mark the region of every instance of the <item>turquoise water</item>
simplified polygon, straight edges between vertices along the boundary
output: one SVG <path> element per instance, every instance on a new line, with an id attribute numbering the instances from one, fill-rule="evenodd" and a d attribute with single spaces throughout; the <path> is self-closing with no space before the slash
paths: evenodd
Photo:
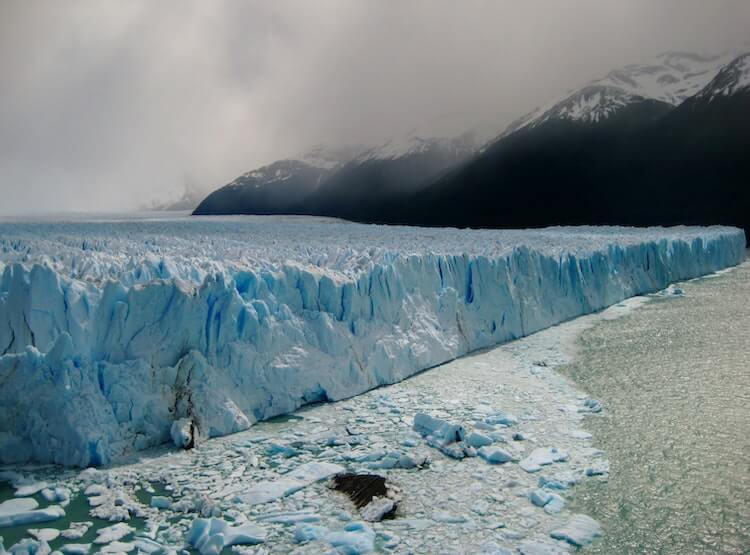
<path id="1" fill-rule="evenodd" d="M 657 298 L 621 319 L 602 323 L 584 333 L 581 339 L 582 348 L 576 363 L 563 370 L 583 389 L 604 403 L 608 410 L 601 416 L 587 418 L 586 427 L 594 434 L 595 446 L 606 450 L 612 468 L 608 483 L 588 481 L 576 490 L 574 508 L 601 521 L 605 530 L 605 539 L 588 550 L 593 553 L 639 554 L 750 553 L 750 263 L 714 278 L 683 283 L 685 297 Z"/>
<path id="2" fill-rule="evenodd" d="M 61 536 L 49 543 L 52 550 L 58 549 L 66 543 L 91 543 L 97 536 L 96 531 L 116 523 L 93 517 L 89 514 L 90 508 L 86 495 L 80 494 L 71 497 L 70 504 L 65 507 L 65 516 L 49 522 L 41 522 L 25 525 L 0 528 L 0 536 L 3 540 L 5 547 L 8 548 L 24 538 L 29 538 L 28 529 L 37 528 L 52 528 L 65 531 L 73 522 L 92 522 L 93 524 L 80 539 L 70 540 L 66 539 Z M 0 502 L 14 498 L 14 488 L 6 482 L 0 482 Z M 138 531 L 145 529 L 145 519 L 133 517 L 126 522 Z M 136 495 L 142 503 L 149 504 L 152 494 L 148 494 L 144 490 L 138 489 Z M 38 493 L 33 496 L 39 503 L 39 507 L 46 507 L 51 504 Z M 164 495 L 164 491 L 160 484 L 152 484 L 156 491 L 153 495 Z M 130 534 L 121 541 L 129 541 L 134 536 Z"/>

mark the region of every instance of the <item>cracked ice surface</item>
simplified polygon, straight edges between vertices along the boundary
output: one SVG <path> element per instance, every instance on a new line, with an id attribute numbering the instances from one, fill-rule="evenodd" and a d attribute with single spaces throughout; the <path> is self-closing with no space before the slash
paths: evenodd
<path id="1" fill-rule="evenodd" d="M 520 231 L 432 229 L 372 226 L 306 218 L 224 218 L 140 219 L 0 223 L 0 454 L 0 462 L 40 461 L 82 466 L 108 464 L 129 452 L 174 440 L 187 446 L 199 440 L 246 430 L 254 423 L 317 401 L 342 399 L 404 378 L 467 353 L 511 340 L 638 294 L 660 290 L 671 282 L 705 274 L 740 262 L 744 256 L 744 233 L 734 228 L 556 228 Z M 484 449 L 481 454 L 500 462 L 503 452 Z"/>
<path id="2" fill-rule="evenodd" d="M 96 522 L 95 541 L 112 549 L 180 549 L 193 544 L 203 553 L 218 553 L 225 545 L 245 553 L 354 553 L 373 551 L 401 553 L 505 553 L 565 553 L 599 533 L 595 522 L 567 510 L 564 500 L 580 480 L 603 480 L 607 475 L 590 477 L 585 470 L 606 460 L 582 429 L 584 416 L 596 417 L 586 400 L 554 367 L 571 361 L 576 336 L 589 325 L 627 312 L 643 301 L 637 297 L 595 315 L 586 316 L 486 352 L 462 358 L 395 384 L 347 400 L 307 407 L 285 418 L 259 423 L 248 431 L 206 441 L 191 451 L 172 451 L 162 448 L 141 453 L 134 462 L 102 470 L 42 469 L 32 471 L 21 465 L 12 476 L 17 487 L 40 481 L 71 491 L 73 496 L 87 495 L 97 516 L 127 522 L 118 524 Z M 330 488 L 324 478 L 339 469 L 381 474 L 400 490 L 400 503 L 394 519 L 367 523 L 347 496 Z M 414 431 L 414 417 L 421 412 L 462 427 L 470 438 L 475 433 L 514 455 L 514 460 L 492 465 L 477 455 L 456 459 L 445 454 L 437 443 Z M 532 455 L 540 465 L 532 474 L 518 463 Z M 133 535 L 129 524 L 135 516 L 144 519 Z M 80 540 L 55 539 L 54 549 Z M 273 491 L 261 500 L 253 493 Z M 461 441 L 457 433 L 446 441 Z M 91 500 L 104 498 L 95 508 Z M 401 465 L 406 458 L 416 465 Z"/>

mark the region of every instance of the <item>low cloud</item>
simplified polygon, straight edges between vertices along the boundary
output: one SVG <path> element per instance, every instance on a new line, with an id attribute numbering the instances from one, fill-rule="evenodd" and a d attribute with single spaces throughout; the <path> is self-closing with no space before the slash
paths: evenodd
<path id="1" fill-rule="evenodd" d="M 376 143 L 417 128 L 437 133 L 458 133 L 474 126 L 500 131 L 510 120 L 555 96 L 626 63 L 638 62 L 665 50 L 717 51 L 744 42 L 750 25 L 750 1 L 634 0 L 518 1 L 310 1 L 196 0 L 107 2 L 79 0 L 69 2 L 8 0 L 0 5 L 0 213 L 70 210 L 124 211 L 178 193 L 186 186 L 209 190 L 260 164 L 295 154 L 317 144 Z"/>

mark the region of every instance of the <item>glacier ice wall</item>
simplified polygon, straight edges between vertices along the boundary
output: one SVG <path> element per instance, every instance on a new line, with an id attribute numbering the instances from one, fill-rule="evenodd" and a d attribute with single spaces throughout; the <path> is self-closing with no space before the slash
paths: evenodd
<path id="1" fill-rule="evenodd" d="M 671 282 L 703 275 L 741 262 L 745 255 L 745 234 L 734 228 L 555 228 L 525 232 L 437 230 L 367 226 L 331 222 L 253 219 L 0 224 L 0 463 L 31 460 L 83 466 L 109 463 L 127 452 L 169 441 L 173 421 L 190 418 L 202 438 L 229 434 L 311 402 L 339 399 L 396 381 L 469 352 L 517 338 L 574 317 L 602 309 L 625 298 L 662 289 Z"/>

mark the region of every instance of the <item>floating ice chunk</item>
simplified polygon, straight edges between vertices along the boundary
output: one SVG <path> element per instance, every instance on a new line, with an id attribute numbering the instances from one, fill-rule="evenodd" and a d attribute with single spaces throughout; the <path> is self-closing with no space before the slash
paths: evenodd
<path id="1" fill-rule="evenodd" d="M 32 498 L 18 498 L 8 500 L 0 504 L 0 527 L 17 526 L 55 520 L 65 515 L 64 509 L 56 504 L 42 509 L 38 509 L 38 502 Z"/>
<path id="2" fill-rule="evenodd" d="M 410 469 L 415 468 L 419 466 L 423 466 L 426 462 L 426 457 L 421 457 L 415 458 L 408 454 L 402 454 L 399 458 L 398 467 L 405 469 Z"/>
<path id="3" fill-rule="evenodd" d="M 72 522 L 67 530 L 62 530 L 61 535 L 62 537 L 67 539 L 74 540 L 79 539 L 85 535 L 88 530 L 93 524 L 93 522 Z"/>
<path id="4" fill-rule="evenodd" d="M 532 453 L 521 461 L 519 465 L 527 472 L 531 473 L 539 471 L 542 467 L 553 463 L 554 462 L 562 462 L 567 460 L 568 456 L 566 453 L 555 448 L 537 448 L 532 451 Z"/>
<path id="5" fill-rule="evenodd" d="M 225 540 L 225 546 L 238 545 L 255 545 L 265 542 L 266 536 L 265 530 L 251 523 L 246 523 L 236 526 L 227 526 L 223 533 Z"/>
<path id="6" fill-rule="evenodd" d="M 343 555 L 358 555 L 372 552 L 374 548 L 375 532 L 366 524 L 362 522 L 354 522 L 346 525 L 343 531 L 338 531 L 330 532 L 325 536 L 325 540 L 339 552 Z"/>
<path id="7" fill-rule="evenodd" d="M 93 467 L 88 467 L 83 470 L 79 473 L 78 477 L 83 483 L 88 484 L 99 483 L 105 480 L 107 474 Z"/>
<path id="8" fill-rule="evenodd" d="M 585 399 L 583 404 L 584 406 L 584 410 L 593 413 L 598 413 L 602 411 L 602 406 L 601 402 L 591 398 Z"/>
<path id="9" fill-rule="evenodd" d="M 257 520 L 259 521 L 285 524 L 308 523 L 320 521 L 320 516 L 316 514 L 305 511 L 301 511 L 297 512 L 286 512 L 272 513 L 260 516 Z"/>
<path id="10" fill-rule="evenodd" d="M 428 444 L 438 449 L 447 456 L 454 459 L 460 460 L 468 456 L 467 449 L 474 449 L 466 447 L 462 442 L 458 443 L 444 444 L 434 441 L 432 437 L 428 437 Z"/>
<path id="11" fill-rule="evenodd" d="M 596 461 L 590 466 L 585 470 L 585 474 L 590 477 L 595 476 L 605 475 L 609 474 L 609 462 L 605 460 L 603 461 Z"/>
<path id="12" fill-rule="evenodd" d="M 231 526 L 224 520 L 216 517 L 208 519 L 200 518 L 194 519 L 189 530 L 186 538 L 189 545 L 195 548 L 202 555 L 218 555 L 224 547 L 235 545 L 256 545 L 264 542 L 266 537 L 265 530 L 251 523 L 247 523 L 236 526 Z"/>
<path id="13" fill-rule="evenodd" d="M 195 445 L 195 427 L 193 421 L 189 418 L 182 418 L 173 422 L 171 426 L 170 433 L 173 443 L 179 448 L 187 449 Z"/>
<path id="14" fill-rule="evenodd" d="M 453 424 L 441 419 L 433 417 L 424 413 L 418 413 L 414 416 L 413 429 L 425 438 L 430 437 L 440 444 L 446 445 L 457 442 L 463 441 L 465 433 L 463 427 L 459 425 Z"/>
<path id="15" fill-rule="evenodd" d="M 96 531 L 97 536 L 92 543 L 99 544 L 105 544 L 120 540 L 135 531 L 136 529 L 125 523 L 119 523 L 111 526 L 102 528 Z"/>
<path id="16" fill-rule="evenodd" d="M 77 544 L 73 543 L 64 545 L 59 550 L 66 555 L 86 555 L 90 552 L 91 544 L 89 543 L 81 544 Z"/>
<path id="17" fill-rule="evenodd" d="M 560 549 L 558 546 L 551 544 L 528 540 L 522 542 L 518 549 L 519 553 L 522 555 L 565 555 L 569 551 Z"/>
<path id="18" fill-rule="evenodd" d="M 21 481 L 14 483 L 15 490 L 14 495 L 17 497 L 31 496 L 48 487 L 48 483 L 44 481 L 22 480 Z"/>
<path id="19" fill-rule="evenodd" d="M 172 505 L 172 501 L 169 497 L 161 496 L 152 496 L 150 503 L 151 507 L 162 509 L 170 509 Z"/>
<path id="20" fill-rule="evenodd" d="M 511 414 L 507 414 L 503 412 L 496 412 L 488 416 L 483 420 L 488 424 L 494 425 L 511 426 L 517 424 L 518 420 L 515 416 Z"/>
<path id="21" fill-rule="evenodd" d="M 401 542 L 401 538 L 397 535 L 396 535 L 384 530 L 380 530 L 379 534 L 382 539 L 383 543 L 381 544 L 384 549 L 392 550 L 396 548 Z"/>
<path id="22" fill-rule="evenodd" d="M 352 460 L 359 462 L 368 462 L 377 461 L 381 459 L 386 456 L 386 453 L 383 449 L 374 451 L 355 456 Z"/>
<path id="23" fill-rule="evenodd" d="M 50 555 L 51 550 L 46 542 L 40 542 L 29 538 L 25 538 L 10 547 L 8 553 L 12 555 Z M 0 552 L 1 553 L 5 554 L 6 552 L 3 548 Z M 2 548 L 2 543 L 0 540 L 0 548 Z"/>
<path id="24" fill-rule="evenodd" d="M 565 500 L 559 495 L 555 493 L 550 493 L 550 498 L 544 506 L 544 511 L 549 514 L 556 514 L 562 511 L 565 506 Z"/>
<path id="25" fill-rule="evenodd" d="M 586 515 L 580 514 L 576 514 L 563 526 L 552 531 L 550 535 L 553 539 L 563 540 L 577 547 L 581 547 L 589 544 L 596 538 L 601 536 L 601 526 L 597 521 Z"/>
<path id="26" fill-rule="evenodd" d="M 369 503 L 360 509 L 360 514 L 365 521 L 374 522 L 379 522 L 386 516 L 392 513 L 396 507 L 394 500 L 384 497 L 374 497 Z"/>
<path id="27" fill-rule="evenodd" d="M 513 555 L 513 552 L 507 549 L 500 547 L 497 543 L 493 542 L 488 542 L 482 545 L 478 553 L 481 555 Z"/>
<path id="28" fill-rule="evenodd" d="M 478 451 L 479 456 L 491 464 L 501 464 L 509 462 L 513 460 L 513 456 L 507 451 L 498 447 L 490 446 L 483 446 Z"/>
<path id="29" fill-rule="evenodd" d="M 21 499 L 10 499 L 0 503 L 0 517 L 26 512 L 36 509 L 38 506 L 38 502 L 32 498 L 23 498 Z"/>
<path id="30" fill-rule="evenodd" d="M 446 511 L 439 511 L 433 514 L 432 519 L 437 522 L 446 523 L 453 523 L 453 524 L 466 522 L 467 518 L 465 516 L 453 514 Z"/>
<path id="31" fill-rule="evenodd" d="M 132 542 L 138 552 L 149 553 L 161 553 L 165 551 L 162 545 L 150 539 L 146 538 L 137 538 Z"/>
<path id="32" fill-rule="evenodd" d="M 539 487 L 551 490 L 567 490 L 571 485 L 566 481 L 562 481 L 555 479 L 549 479 L 543 476 L 540 476 L 538 482 Z"/>
<path id="33" fill-rule="evenodd" d="M 30 535 L 31 535 L 39 541 L 50 542 L 54 540 L 60 536 L 60 530 L 52 528 L 48 528 L 36 529 L 32 528 L 27 530 Z"/>
<path id="34" fill-rule="evenodd" d="M 274 481 L 261 482 L 252 486 L 243 493 L 235 497 L 236 501 L 252 505 L 264 503 L 289 495 L 313 483 L 344 471 L 344 468 L 336 464 L 325 462 L 310 462 L 302 465 Z"/>
<path id="35" fill-rule="evenodd" d="M 84 490 L 84 495 L 89 496 L 98 496 L 103 495 L 109 492 L 108 488 L 100 484 L 91 484 Z"/>
<path id="36" fill-rule="evenodd" d="M 290 458 L 298 455 L 300 453 L 295 449 L 288 445 L 277 443 L 270 443 L 266 448 L 266 454 L 270 456 L 280 455 L 286 458 Z"/>
<path id="37" fill-rule="evenodd" d="M 52 503 L 58 503 L 64 507 L 68 505 L 70 501 L 71 492 L 68 488 L 60 487 L 53 488 L 46 488 L 41 491 L 41 493 L 45 500 Z"/>
<path id="38" fill-rule="evenodd" d="M 588 432 L 581 430 L 573 430 L 568 434 L 572 437 L 576 439 L 590 439 L 592 436 L 592 434 Z"/>
<path id="39" fill-rule="evenodd" d="M 535 489 L 529 496 L 530 501 L 537 507 L 543 507 L 552 500 L 552 494 L 542 489 Z"/>
<path id="40" fill-rule="evenodd" d="M 135 543 L 129 542 L 123 542 L 115 541 L 107 545 L 106 545 L 99 550 L 99 553 L 109 553 L 116 554 L 127 553 L 131 552 L 136 549 Z"/>
<path id="41" fill-rule="evenodd" d="M 318 540 L 324 537 L 328 533 L 328 529 L 322 526 L 319 526 L 306 523 L 300 523 L 295 527 L 294 538 L 297 543 L 301 543 Z"/>
<path id="42" fill-rule="evenodd" d="M 466 439 L 466 443 L 473 447 L 478 449 L 485 446 L 489 445 L 493 443 L 493 439 L 483 434 L 476 432 L 471 432 Z"/>
<path id="43" fill-rule="evenodd" d="M 416 447 L 419 443 L 416 438 L 412 437 L 408 437 L 401 440 L 400 444 L 405 447 Z"/>

